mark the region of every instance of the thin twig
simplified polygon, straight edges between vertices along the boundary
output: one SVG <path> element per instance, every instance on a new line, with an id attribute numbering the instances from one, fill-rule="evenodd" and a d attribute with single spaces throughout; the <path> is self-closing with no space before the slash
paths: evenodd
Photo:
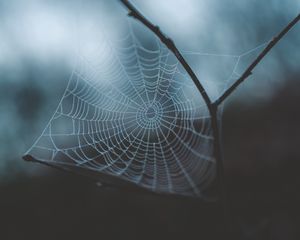
<path id="1" fill-rule="evenodd" d="M 285 27 L 277 36 L 272 39 L 269 43 L 262 51 L 259 55 L 249 66 L 237 81 L 230 86 L 213 104 L 217 106 L 221 104 L 237 87 L 251 75 L 253 70 L 278 42 L 289 32 L 289 30 L 293 28 L 297 23 L 300 19 L 300 14 L 295 18 L 287 25 Z"/>
<path id="2" fill-rule="evenodd" d="M 196 86 L 198 90 L 202 96 L 210 112 L 211 113 L 212 113 L 212 109 L 211 107 L 212 103 L 206 91 L 202 85 L 194 72 L 184 58 L 174 43 L 172 39 L 168 37 L 161 31 L 159 27 L 154 25 L 139 12 L 128 0 L 120 0 L 125 6 L 129 11 L 128 15 L 136 19 L 146 26 L 149 29 L 160 39 L 162 43 L 164 43 L 169 50 L 175 55 L 178 60 L 182 65 L 189 75 Z"/>

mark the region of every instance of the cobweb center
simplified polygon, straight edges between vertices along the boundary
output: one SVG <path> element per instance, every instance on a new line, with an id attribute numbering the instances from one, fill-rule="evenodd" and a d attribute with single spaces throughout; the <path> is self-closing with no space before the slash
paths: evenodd
<path id="1" fill-rule="evenodd" d="M 163 116 L 163 110 L 161 104 L 158 102 L 154 102 L 150 103 L 145 103 L 137 112 L 136 117 L 137 123 L 138 123 L 140 127 L 147 129 L 153 129 L 158 128 L 161 124 L 161 120 Z"/>
<path id="2" fill-rule="evenodd" d="M 147 117 L 150 118 L 150 119 L 155 117 L 156 115 L 155 109 L 154 108 L 150 106 L 147 111 L 146 114 Z"/>

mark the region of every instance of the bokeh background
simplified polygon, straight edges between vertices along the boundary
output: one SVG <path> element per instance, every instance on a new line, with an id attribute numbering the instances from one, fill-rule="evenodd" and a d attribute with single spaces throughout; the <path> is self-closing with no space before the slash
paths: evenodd
<path id="1" fill-rule="evenodd" d="M 97 42 L 97 34 L 93 26 L 100 24 L 108 29 L 114 28 L 113 19 L 126 19 L 127 12 L 117 1 L 41 0 L 0 0 L 0 192 L 0 239 L 206 239 L 224 239 L 222 213 L 219 206 L 214 203 L 203 203 L 195 199 L 172 198 L 98 187 L 90 180 L 31 163 L 23 162 L 21 158 L 41 133 L 57 106 L 66 86 L 77 56 L 78 49 L 83 42 Z M 233 218 L 233 228 L 238 239 L 300 239 L 299 195 L 300 182 L 299 171 L 300 109 L 298 105 L 300 101 L 300 25 L 298 25 L 279 43 L 255 70 L 253 75 L 225 102 L 223 117 L 223 145 L 228 192 Z M 204 81 L 213 82 L 220 65 L 233 61 L 232 57 L 223 57 L 219 55 L 240 55 L 268 41 L 299 13 L 300 2 L 294 0 L 280 1 L 194 0 L 134 0 L 134 4 L 176 42 L 179 48 L 188 52 L 215 53 L 216 57 L 208 59 L 204 69 L 195 59 L 192 63 L 201 80 L 201 71 L 212 78 Z M 242 59 L 236 71 L 241 72 L 245 67 L 259 52 L 259 47 Z"/>

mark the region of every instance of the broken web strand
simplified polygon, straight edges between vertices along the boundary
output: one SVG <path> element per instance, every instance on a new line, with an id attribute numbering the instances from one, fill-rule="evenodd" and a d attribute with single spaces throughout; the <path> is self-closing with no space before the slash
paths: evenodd
<path id="1" fill-rule="evenodd" d="M 222 54 L 206 52 L 193 51 L 187 50 L 183 50 L 182 53 L 185 56 L 189 56 L 193 55 L 203 57 L 207 56 L 208 57 L 213 57 L 217 59 L 221 58 L 225 58 L 229 60 L 230 61 L 234 61 L 232 70 L 230 73 L 228 77 L 227 77 L 215 84 L 219 85 L 220 84 L 221 85 L 219 90 L 217 96 L 210 96 L 213 98 L 219 97 L 223 91 L 224 92 L 230 85 L 230 84 L 239 78 L 244 70 L 244 69 L 240 70 L 240 73 L 238 69 L 243 62 L 244 58 L 250 55 L 252 55 L 251 59 L 250 61 L 254 59 L 260 52 L 271 40 L 262 43 L 246 51 L 239 54 Z M 198 71 L 199 78 L 201 79 L 201 71 Z M 206 82 L 206 79 L 202 79 L 203 82 Z M 196 69 L 194 70 L 197 70 L 197 66 Z M 218 86 L 215 87 L 219 88 Z"/>
<path id="2" fill-rule="evenodd" d="M 115 48 L 109 43 L 101 50 L 108 51 L 104 56 L 110 56 L 106 64 L 107 69 L 93 66 L 93 62 L 80 55 L 80 65 L 84 65 L 82 69 L 73 71 L 65 92 L 54 115 L 40 137 L 27 153 L 43 162 L 60 165 L 86 168 L 94 171 L 112 175 L 156 192 L 172 193 L 202 197 L 202 191 L 206 189 L 213 180 L 215 175 L 215 164 L 212 154 L 212 140 L 209 114 L 203 102 L 197 94 L 192 83 L 176 61 L 172 57 L 169 51 L 156 40 L 157 50 L 145 48 L 134 34 L 130 24 L 128 35 L 121 40 L 126 42 L 129 38 L 131 43 L 129 47 Z M 72 125 L 70 133 L 53 131 L 55 122 L 61 118 L 70 118 L 65 124 Z M 37 149 L 52 152 L 49 156 L 34 153 Z M 60 146 L 57 142 L 57 137 L 63 137 L 65 142 Z M 99 78 L 110 80 L 102 87 Z M 71 106 L 68 112 L 63 106 L 69 101 Z M 187 87 L 193 94 L 192 98 L 186 93 Z M 125 78 L 127 85 L 121 80 L 121 86 L 117 80 Z M 76 144 L 72 146 L 66 146 L 75 139 Z M 185 54 L 198 54 L 204 56 L 208 53 L 190 53 Z M 217 57 L 224 57 L 224 55 L 213 54 Z M 241 54 L 238 58 L 235 69 L 239 62 Z"/>

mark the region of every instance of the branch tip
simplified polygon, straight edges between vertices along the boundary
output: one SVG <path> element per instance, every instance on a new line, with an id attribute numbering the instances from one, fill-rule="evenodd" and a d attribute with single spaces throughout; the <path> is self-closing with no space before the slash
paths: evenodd
<path id="1" fill-rule="evenodd" d="M 23 160 L 30 162 L 36 161 L 34 159 L 31 155 L 27 154 L 22 157 L 23 159 Z"/>

